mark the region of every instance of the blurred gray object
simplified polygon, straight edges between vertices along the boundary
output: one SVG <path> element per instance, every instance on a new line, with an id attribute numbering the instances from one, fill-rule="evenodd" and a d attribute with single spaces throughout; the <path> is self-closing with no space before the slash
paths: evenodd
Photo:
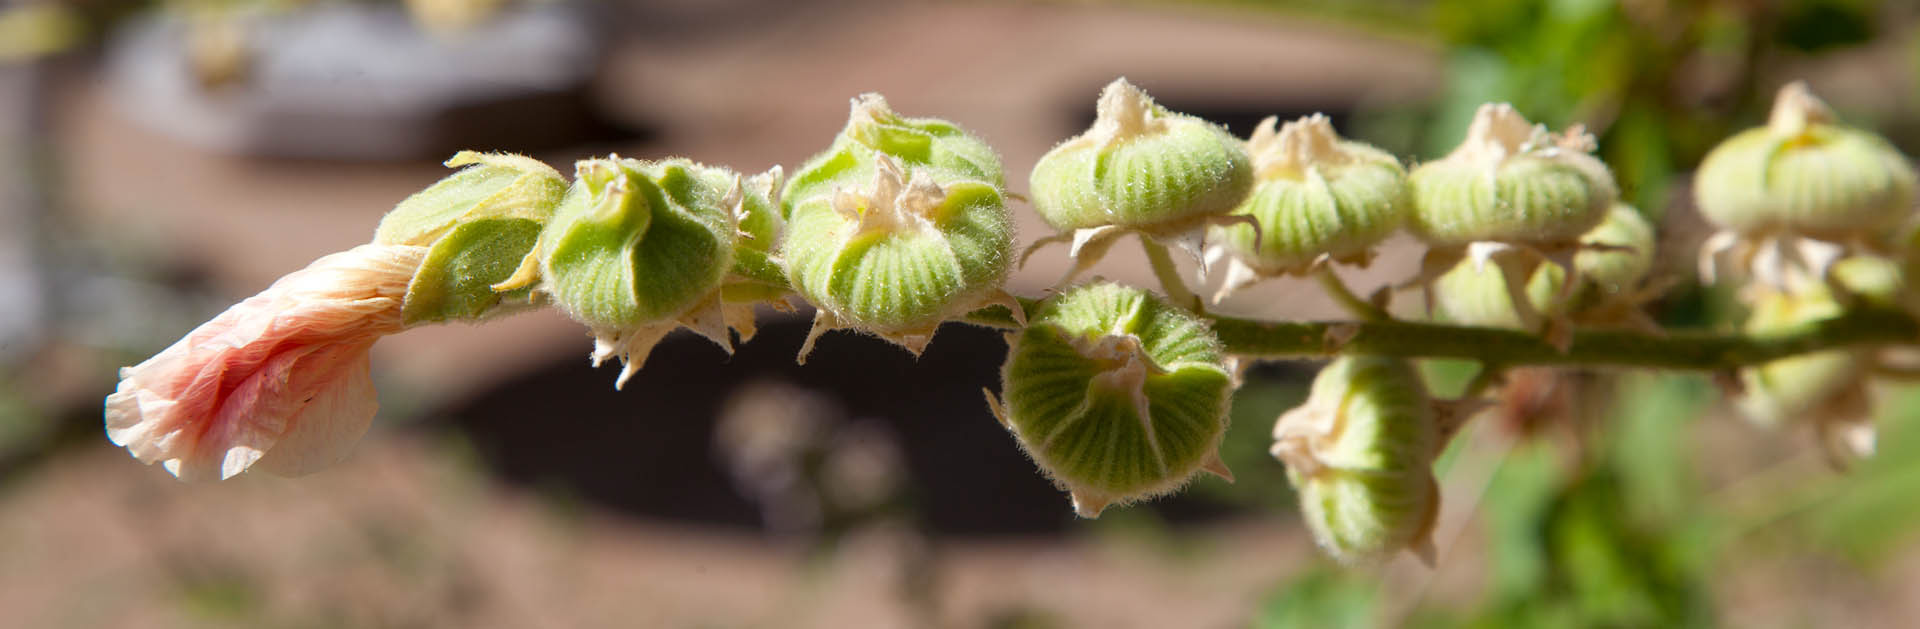
<path id="1" fill-rule="evenodd" d="M 157 13 L 133 22 L 112 39 L 107 55 L 109 89 L 120 111 L 147 128 L 220 152 L 281 157 L 350 160 L 444 158 L 459 148 L 529 150 L 580 141 L 604 130 L 588 107 L 588 85 L 596 72 L 601 46 L 582 7 L 550 3 L 509 9 L 458 33 L 423 30 L 398 4 L 327 3 L 304 6 L 283 12 L 234 15 L 231 22 L 243 70 L 229 81 L 209 85 L 191 61 L 196 22 L 179 15 Z"/>
<path id="2" fill-rule="evenodd" d="M 43 85 L 40 67 L 30 64 L 0 65 L 0 369 L 10 368 L 38 347 L 46 325 L 43 277 L 35 265 L 40 224 L 45 212 L 44 182 L 35 178 L 44 170 L 34 167 L 35 153 L 49 146 L 41 134 L 47 127 L 40 97 Z"/>

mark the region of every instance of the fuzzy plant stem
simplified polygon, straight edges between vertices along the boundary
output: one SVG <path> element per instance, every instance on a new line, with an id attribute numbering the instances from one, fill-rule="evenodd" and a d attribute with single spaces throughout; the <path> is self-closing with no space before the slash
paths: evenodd
<path id="1" fill-rule="evenodd" d="M 1719 370 L 1759 364 L 1794 355 L 1844 347 L 1911 344 L 1920 339 L 1920 323 L 1901 310 L 1881 307 L 1862 307 L 1835 317 L 1762 334 L 1720 334 L 1698 331 L 1674 331 L 1663 335 L 1621 330 L 1582 330 L 1574 332 L 1568 349 L 1564 353 L 1537 335 L 1522 331 L 1406 321 L 1261 321 L 1212 315 L 1213 328 L 1230 353 L 1257 359 L 1312 359 L 1344 354 L 1370 354 L 1409 357 L 1471 359 L 1508 368 L 1533 365 L 1562 366 L 1576 365 L 1696 370 Z M 1012 327 L 1011 315 L 1002 306 L 974 312 L 967 320 L 984 325 Z M 1036 307 L 1037 301 L 1021 300 L 1025 307 Z"/>
<path id="2" fill-rule="evenodd" d="M 1794 355 L 1846 347 L 1920 344 L 1920 322 L 1900 309 L 1877 306 L 1858 306 L 1836 317 L 1764 333 L 1748 334 L 1682 330 L 1659 334 L 1622 330 L 1576 330 L 1565 353 L 1538 335 L 1523 331 L 1388 319 L 1365 321 L 1262 321 L 1202 313 L 1230 353 L 1253 359 L 1313 359 L 1345 354 L 1391 355 L 1412 358 L 1461 358 L 1507 368 L 1527 366 L 1600 366 L 1713 371 L 1755 365 Z M 965 322 L 1010 329 L 1019 327 L 1005 306 L 991 306 L 966 315 Z M 1157 249 L 1168 273 L 1160 278 L 1196 301 L 1180 280 L 1164 247 L 1148 244 L 1149 256 Z M 783 276 L 769 274 L 751 279 L 784 286 Z M 1022 308 L 1030 312 L 1037 308 L 1040 300 L 1019 298 Z"/>
<path id="3" fill-rule="evenodd" d="M 1167 247 L 1142 238 L 1140 242 L 1146 254 L 1152 270 L 1170 301 L 1197 314 L 1204 314 L 1205 310 L 1201 301 L 1186 285 L 1182 279 Z"/>
<path id="4" fill-rule="evenodd" d="M 1387 312 L 1354 294 L 1341 278 L 1333 270 L 1330 264 L 1320 264 L 1311 272 L 1324 291 L 1349 313 L 1364 320 L 1378 322 L 1393 319 Z"/>

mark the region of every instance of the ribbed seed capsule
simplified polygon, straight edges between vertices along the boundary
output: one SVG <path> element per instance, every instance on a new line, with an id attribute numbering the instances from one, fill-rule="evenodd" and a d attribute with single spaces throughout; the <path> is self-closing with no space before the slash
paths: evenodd
<path id="1" fill-rule="evenodd" d="M 1097 105 L 1097 119 L 1089 130 L 1056 146 L 1037 162 L 1029 180 L 1032 204 L 1045 221 L 1062 234 L 1036 243 L 1072 240 L 1077 271 L 1092 265 L 1115 236 L 1130 232 L 1187 249 L 1196 256 L 1206 226 L 1242 203 L 1254 182 L 1251 161 L 1243 144 L 1220 127 L 1199 118 L 1166 110 L 1122 78 L 1104 88 Z"/>
<path id="2" fill-rule="evenodd" d="M 1770 427 L 1793 422 L 1811 422 L 1832 459 L 1838 463 L 1872 454 L 1874 438 L 1865 373 L 1872 355 L 1867 351 L 1842 349 L 1807 353 L 1740 370 L 1742 394 L 1736 405 L 1754 422 Z M 1749 334 L 1774 333 L 1843 314 L 1844 309 L 1824 287 L 1813 287 L 1798 293 L 1785 293 L 1766 290 L 1758 291 L 1745 329 Z"/>
<path id="3" fill-rule="evenodd" d="M 541 239 L 543 290 L 573 318 L 588 326 L 596 340 L 595 365 L 616 355 L 626 363 L 616 385 L 622 385 L 644 362 L 653 345 L 675 328 L 685 326 L 730 350 L 731 341 L 720 297 L 721 282 L 733 266 L 737 217 L 743 192 L 737 173 L 676 158 L 655 162 L 612 157 L 579 161 L 574 184 Z"/>
<path id="4" fill-rule="evenodd" d="M 894 113 L 880 94 L 867 93 L 853 99 L 848 123 L 834 139 L 829 149 L 815 156 L 796 170 L 786 186 L 781 207 L 783 216 L 790 215 L 799 204 L 815 199 L 831 197 L 837 188 L 866 185 L 874 179 L 877 159 L 882 156 L 891 157 L 902 170 L 931 170 L 943 173 L 941 177 L 984 182 L 998 189 L 1005 189 L 1003 169 L 996 153 L 986 143 L 952 122 L 936 118 L 907 118 Z"/>
<path id="5" fill-rule="evenodd" d="M 778 309 L 789 309 L 784 299 L 791 291 L 777 255 L 786 229 L 779 206 L 785 180 L 782 168 L 776 165 L 770 171 L 742 179 L 739 203 L 734 209 L 734 220 L 737 228 L 732 271 L 721 289 L 721 300 L 727 324 L 738 332 L 741 342 L 749 341 L 756 333 L 755 305 L 764 303 Z"/>
<path id="6" fill-rule="evenodd" d="M 1392 155 L 1363 143 L 1344 140 L 1336 134 L 1327 116 L 1316 114 L 1276 128 L 1277 118 L 1265 118 L 1247 142 L 1256 180 L 1251 194 L 1231 215 L 1251 217 L 1253 225 L 1214 226 L 1207 258 L 1210 264 L 1227 258 L 1229 266 L 1216 300 L 1266 277 L 1305 274 L 1333 261 L 1363 265 L 1371 259 L 1373 248 L 1402 225 L 1408 208 L 1408 189 L 1405 172 Z"/>
<path id="7" fill-rule="evenodd" d="M 1476 268 L 1496 267 L 1506 286 L 1511 307 L 1523 329 L 1540 332 L 1546 341 L 1564 350 L 1571 341 L 1571 324 L 1563 314 L 1558 300 L 1544 313 L 1526 297 L 1524 287 L 1543 264 L 1578 273 L 1572 259 L 1582 247 L 1577 240 L 1605 218 L 1618 193 L 1607 167 L 1589 153 L 1596 148 L 1592 137 L 1578 127 L 1554 137 L 1543 126 L 1530 124 L 1507 104 L 1486 104 L 1479 108 L 1463 143 L 1444 158 L 1419 166 L 1409 176 L 1414 207 L 1408 227 L 1430 247 L 1414 284 L 1426 286 L 1429 306 L 1433 306 L 1436 280 L 1466 259 Z"/>
<path id="8" fill-rule="evenodd" d="M 1577 127 L 1561 136 L 1551 136 L 1543 126 L 1530 124 L 1508 104 L 1487 104 L 1479 109 L 1462 144 L 1446 157 L 1417 167 L 1410 176 L 1414 206 L 1409 228 L 1424 241 L 1436 247 L 1457 247 L 1480 241 L 1511 243 L 1546 244 L 1571 242 L 1600 222 L 1618 194 L 1607 167 L 1591 155 L 1594 140 Z"/>
<path id="9" fill-rule="evenodd" d="M 1579 279 L 1576 287 L 1565 287 L 1567 271 L 1555 265 L 1540 265 L 1533 270 L 1525 285 L 1525 297 L 1534 309 L 1547 316 L 1569 315 L 1584 322 L 1606 324 L 1641 324 L 1633 318 L 1641 296 L 1637 288 L 1652 266 L 1656 245 L 1654 229 L 1636 209 L 1624 204 L 1615 204 L 1606 219 L 1578 240 L 1584 246 L 1572 259 Z M 1523 327 L 1500 267 L 1463 259 L 1436 282 L 1435 301 L 1441 311 L 1456 322 L 1471 325 L 1517 328 Z"/>
<path id="10" fill-rule="evenodd" d="M 1001 290 L 1009 267 L 1013 225 L 998 186 L 988 181 L 955 178 L 949 171 L 917 170 L 907 173 L 890 156 L 877 156 L 873 179 L 863 185 L 838 187 L 832 196 L 807 198 L 793 208 L 782 256 L 792 287 L 818 307 L 815 324 L 799 357 L 803 363 L 820 334 L 832 328 L 850 328 L 882 336 L 918 355 L 941 323 L 989 304 L 1003 304 L 1020 314 L 1019 306 Z"/>
<path id="11" fill-rule="evenodd" d="M 537 298 L 527 289 L 498 292 L 491 287 L 510 276 L 534 250 L 541 230 L 553 214 L 568 186 L 564 176 L 545 164 L 523 156 L 462 151 L 446 162 L 447 166 L 462 169 L 403 201 L 383 218 L 374 238 L 374 244 L 424 246 L 430 248 L 410 283 L 401 313 L 406 325 L 457 320 L 475 321 L 532 306 Z"/>
<path id="12" fill-rule="evenodd" d="M 1437 425 L 1439 412 L 1416 371 L 1406 359 L 1377 356 L 1345 356 L 1331 362 L 1317 375 L 1306 402 L 1280 416 L 1274 428 L 1273 455 L 1287 465 L 1289 478 L 1300 496 L 1302 515 L 1320 546 L 1332 557 L 1346 564 L 1379 561 L 1402 549 L 1412 550 L 1431 562 L 1431 534 L 1438 511 L 1439 491 L 1431 468 L 1442 443 Z"/>
<path id="13" fill-rule="evenodd" d="M 1910 215 L 1914 205 L 1916 172 L 1900 152 L 1875 133 L 1838 124 L 1831 110 L 1798 81 L 1780 89 L 1767 125 L 1742 132 L 1722 142 L 1705 157 L 1696 172 L 1694 191 L 1700 213 L 1720 227 L 1747 235 L 1781 232 L 1838 240 L 1882 230 Z"/>
<path id="14" fill-rule="evenodd" d="M 988 398 L 1000 418 L 1042 470 L 1071 495 L 1076 513 L 1095 518 L 1108 505 L 1126 503 L 1174 491 L 1201 470 L 1232 479 L 1217 453 L 1226 425 L 1232 382 L 1220 344 L 1203 321 L 1142 290 L 1109 283 L 1073 287 L 1045 301 L 1031 317 L 1029 325 L 1014 337 L 1003 375 L 1004 404 Z"/>

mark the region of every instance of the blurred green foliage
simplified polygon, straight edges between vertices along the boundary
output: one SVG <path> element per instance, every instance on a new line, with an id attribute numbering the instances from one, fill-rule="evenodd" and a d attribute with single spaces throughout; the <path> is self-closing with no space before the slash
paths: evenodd
<path id="1" fill-rule="evenodd" d="M 1600 136 L 1602 157 L 1613 166 L 1627 200 L 1658 217 L 1678 171 L 1696 163 L 1719 139 L 1760 119 L 1779 78 L 1760 75 L 1767 63 L 1791 52 L 1813 52 L 1863 43 L 1872 37 L 1877 4 L 1852 0 L 1793 0 L 1775 3 L 1740 0 L 1673 0 L 1662 2 L 1620 2 L 1609 0 L 1438 0 L 1429 6 L 1430 27 L 1445 43 L 1448 79 L 1421 147 L 1424 155 L 1440 155 L 1460 138 L 1475 106 L 1488 101 L 1508 101 L 1534 119 L 1554 127 L 1583 123 Z"/>
<path id="2" fill-rule="evenodd" d="M 1532 119 L 1556 129 L 1582 123 L 1599 137 L 1602 157 L 1613 167 L 1627 200 L 1656 218 L 1668 204 L 1677 174 L 1692 167 L 1719 139 L 1762 120 L 1776 86 L 1797 77 L 1772 75 L 1783 62 L 1866 44 L 1879 38 L 1907 36 L 1896 17 L 1913 13 L 1900 2 L 1868 0 L 1214 0 L 1220 4 L 1324 19 L 1439 46 L 1446 75 L 1442 90 L 1431 103 L 1399 103 L 1357 114 L 1355 134 L 1403 155 L 1430 159 L 1444 154 L 1460 141 L 1476 107 L 1487 102 L 1510 102 Z"/>
<path id="3" fill-rule="evenodd" d="M 1920 533 L 1920 440 L 1920 390 L 1909 388 L 1887 395 L 1881 409 L 1881 452 L 1845 475 L 1833 473 L 1805 454 L 1772 464 L 1764 481 L 1708 491 L 1698 462 L 1700 422 L 1732 420 L 1711 412 L 1718 393 L 1704 377 L 1636 374 L 1620 378 L 1607 420 L 1579 431 L 1579 439 L 1525 439 L 1499 464 L 1475 515 L 1486 545 L 1453 553 L 1485 557 L 1486 577 L 1480 600 L 1460 601 L 1423 600 L 1404 624 L 1417 627 L 1701 627 L 1718 625 L 1714 593 L 1728 571 L 1765 562 L 1831 557 L 1866 581 Z M 1274 591 L 1258 611 L 1254 623 L 1261 628 L 1379 626 L 1390 592 L 1377 575 L 1323 564 L 1309 568 Z M 1805 437 L 1800 433 L 1782 433 L 1764 438 Z"/>
<path id="4" fill-rule="evenodd" d="M 1258 627 L 1338 627 L 1401 624 L 1422 627 L 1574 627 L 1711 626 L 1721 620 L 1714 601 L 1717 575 L 1768 558 L 1790 562 L 1821 556 L 1870 576 L 1920 534 L 1920 425 L 1920 391 L 1882 397 L 1880 453 L 1842 476 L 1817 465 L 1803 430 L 1764 437 L 1793 442 L 1798 453 L 1759 472 L 1767 478 L 1713 489 L 1700 465 L 1702 421 L 1731 421 L 1713 407 L 1720 394 L 1704 377 L 1666 374 L 1600 378 L 1606 390 L 1582 390 L 1575 403 L 1610 405 L 1591 426 L 1567 416 L 1551 419 L 1570 430 L 1523 437 L 1494 474 L 1473 517 L 1485 547 L 1462 550 L 1486 565 L 1478 600 L 1419 600 L 1406 619 L 1383 616 L 1404 606 L 1376 573 L 1317 564 L 1276 589 L 1254 615 Z M 1257 3 L 1267 9 L 1314 15 L 1434 43 L 1442 56 L 1446 79 L 1431 103 L 1399 103 L 1355 115 L 1356 133 L 1403 155 L 1431 158 L 1452 150 L 1480 103 L 1505 101 L 1553 129 L 1582 123 L 1599 137 L 1602 156 L 1614 169 L 1625 199 L 1656 218 L 1674 203 L 1674 187 L 1719 139 L 1762 120 L 1775 86 L 1798 77 L 1779 74 L 1787 63 L 1914 33 L 1914 6 L 1868 0 L 1374 0 L 1362 2 L 1297 1 Z M 1474 371 L 1471 364 L 1432 364 L 1425 371 L 1442 395 L 1458 389 Z M 1678 311 L 1658 314 L 1702 325 L 1701 295 L 1689 293 Z M 1920 43 L 1902 61 L 1920 70 Z M 1879 120 L 1895 131 L 1908 120 Z"/>
<path id="5" fill-rule="evenodd" d="M 1814 503 L 1798 524 L 1817 548 L 1830 550 L 1866 569 L 1877 569 L 1896 555 L 1887 551 L 1908 545 L 1920 538 L 1920 478 L 1920 390 L 1908 388 L 1885 398 L 1880 407 L 1878 450 L 1874 457 L 1857 465 L 1850 473 L 1802 490 Z"/>

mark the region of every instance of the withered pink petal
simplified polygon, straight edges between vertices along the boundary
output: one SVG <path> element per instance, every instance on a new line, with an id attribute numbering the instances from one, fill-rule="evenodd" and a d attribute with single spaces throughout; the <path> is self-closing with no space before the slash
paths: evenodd
<path id="1" fill-rule="evenodd" d="M 378 408 L 366 351 L 344 348 L 334 348 L 344 363 L 323 368 L 332 372 L 312 398 L 289 421 L 289 429 L 282 433 L 278 444 L 256 463 L 263 469 L 285 477 L 311 473 L 344 459 L 358 439 L 366 432 Z M 332 355 L 323 360 L 337 360 Z"/>
<path id="2" fill-rule="evenodd" d="M 109 438 L 145 463 L 159 462 L 182 480 L 228 478 L 245 470 L 278 446 L 294 451 L 281 453 L 275 468 L 303 472 L 337 459 L 364 430 L 377 406 L 367 370 L 367 353 L 375 339 L 402 330 L 401 304 L 414 270 L 427 251 L 423 247 L 365 245 L 321 258 L 217 316 L 145 362 L 122 370 L 119 388 L 105 400 L 105 423 Z"/>

